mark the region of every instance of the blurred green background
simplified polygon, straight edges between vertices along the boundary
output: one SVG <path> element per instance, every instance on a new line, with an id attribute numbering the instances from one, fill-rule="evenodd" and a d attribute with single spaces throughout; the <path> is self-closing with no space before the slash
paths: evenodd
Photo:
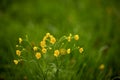
<path id="1" fill-rule="evenodd" d="M 108 80 L 113 78 L 117 76 L 118 78 L 120 75 L 120 50 L 119 52 L 120 44 L 120 0 L 0 0 L 0 80 L 23 80 L 24 74 L 21 72 L 17 72 L 16 67 L 13 63 L 13 60 L 15 56 L 15 46 L 19 37 L 22 37 L 27 34 L 29 37 L 31 41 L 36 41 L 36 43 L 44 36 L 46 32 L 49 32 L 59 38 L 61 36 L 71 33 L 80 35 L 80 43 L 84 48 L 85 49 L 84 54 L 86 54 L 85 61 L 88 65 L 82 75 L 82 79 L 80 80 Z M 105 64 L 105 70 L 104 74 L 101 78 L 96 74 L 101 72 L 96 72 L 96 67 L 94 68 L 95 64 L 99 66 L 101 64 Z M 97 60 L 99 55 L 102 55 L 99 60 L 97 64 L 96 61 Z M 86 76 L 86 74 L 95 75 L 95 77 Z M 89 68 L 92 68 L 93 66 L 93 70 L 94 71 L 90 72 Z M 79 80 L 79 76 L 78 79 L 76 80 Z"/>

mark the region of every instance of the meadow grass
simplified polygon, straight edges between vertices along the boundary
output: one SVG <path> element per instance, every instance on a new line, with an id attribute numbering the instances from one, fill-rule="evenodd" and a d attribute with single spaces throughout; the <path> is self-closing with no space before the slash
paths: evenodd
<path id="1" fill-rule="evenodd" d="M 0 47 L 1 45 L 0 54 L 0 60 L 1 58 L 0 67 L 0 79 L 11 80 L 33 80 L 37 79 L 44 80 L 44 79 L 49 80 L 62 80 L 60 79 L 67 80 L 109 80 L 119 78 L 120 74 L 120 63 L 119 65 L 120 60 L 119 55 L 120 40 L 119 33 L 120 35 L 119 20 L 120 20 L 119 13 L 119 1 L 113 0 L 105 0 L 107 1 L 99 0 L 91 0 L 93 1 L 85 0 L 79 0 L 71 1 L 73 0 L 59 1 L 52 0 L 50 1 L 38 1 L 40 0 L 32 1 L 33 0 L 27 1 L 13 1 L 1 0 L 0 5 L 0 40 L 1 38 Z M 73 50 L 70 54 L 60 56 L 56 58 L 54 55 L 54 50 L 50 51 L 49 56 L 48 53 L 40 57 L 40 54 L 35 55 L 33 48 L 35 43 L 36 47 L 40 46 L 39 44 L 46 32 L 50 32 L 55 37 L 57 42 L 63 35 L 69 36 L 69 33 L 75 34 L 79 34 L 79 41 L 71 41 L 78 46 L 83 47 L 84 51 L 81 55 L 78 50 Z M 18 50 L 16 55 L 16 49 L 21 51 L 22 48 L 16 48 L 16 44 L 19 44 L 18 40 L 20 36 L 23 41 L 23 45 L 27 51 L 23 51 L 22 54 Z M 73 44 L 67 43 L 67 48 L 61 49 L 63 52 L 67 49 L 73 49 Z M 28 35 L 29 41 L 26 41 L 26 34 Z M 16 64 L 14 64 L 13 59 L 21 61 L 19 62 L 15 61 Z M 22 57 L 16 56 L 21 55 L 26 59 L 19 59 Z M 61 42 L 57 47 L 62 46 Z M 65 44 L 68 41 L 63 41 Z M 59 53 L 56 53 L 56 57 L 57 55 Z M 36 56 L 39 58 L 37 60 Z M 30 52 L 30 55 L 27 54 Z"/>
<path id="2" fill-rule="evenodd" d="M 9 56 L 7 60 L 9 63 L 9 65 L 6 65 L 5 74 L 2 75 L 4 79 L 4 77 L 5 76 L 9 76 L 5 78 L 5 79 L 18 80 L 24 79 L 37 80 L 37 79 L 44 80 L 44 79 L 49 80 L 62 80 L 60 79 L 67 80 L 88 80 L 86 79 L 93 80 L 109 80 L 113 78 L 114 78 L 114 76 L 118 77 L 119 65 L 119 55 L 117 51 L 118 49 L 119 44 L 117 44 L 118 36 L 115 37 L 111 43 L 111 39 L 109 44 L 105 42 L 109 42 L 110 41 L 106 38 L 102 39 L 97 35 L 101 35 L 99 33 L 95 34 L 94 33 L 88 34 L 82 31 L 79 34 L 79 41 L 76 42 L 74 39 L 70 45 L 67 40 L 62 42 L 66 43 L 67 41 L 67 47 L 72 49 L 74 47 L 73 45 L 75 42 L 76 46 L 84 47 L 84 51 L 83 54 L 80 54 L 78 50 L 74 50 L 68 55 L 63 55 L 60 57 L 59 57 L 56 59 L 54 55 L 54 51 L 50 51 L 50 55 L 49 53 L 47 53 L 38 60 L 35 56 L 35 54 L 33 48 L 35 46 L 40 46 L 40 41 L 44 38 L 42 37 L 46 34 L 45 31 L 37 32 L 40 30 L 36 29 L 35 32 L 33 32 L 34 30 L 28 28 L 29 29 L 24 29 L 29 31 L 27 32 L 23 32 L 23 34 L 16 34 L 18 35 L 14 38 L 13 44 L 8 42 L 9 46 L 11 46 L 9 50 L 11 52 L 11 56 L 9 53 Z M 22 61 L 22 59 L 21 58 L 17 65 L 15 65 L 13 61 L 14 59 L 18 60 L 19 58 L 20 57 L 16 55 L 16 51 L 14 50 L 17 50 L 16 45 L 17 44 L 19 44 L 18 40 L 20 36 L 23 40 L 24 41 L 22 45 L 25 46 L 25 49 L 29 50 L 22 53 L 21 52 L 26 59 Z M 53 34 L 58 42 L 62 34 L 59 35 L 58 32 L 55 36 L 54 33 L 50 33 Z M 26 34 L 28 34 L 29 42 L 30 42 L 29 44 L 27 40 L 26 42 Z M 62 43 L 55 47 L 63 46 L 62 45 Z M 105 30 L 103 29 L 99 30 L 101 31 Z M 66 36 L 69 36 L 69 34 L 66 34 Z M 30 55 L 27 54 L 30 52 Z M 115 53 L 116 53 L 116 55 L 112 54 Z M 31 31 L 34 33 L 30 33 Z M 63 38 L 62 36 L 61 40 Z M 85 33 L 84 35 L 82 34 Z M 64 53 L 64 48 L 63 51 Z M 32 43 L 32 47 L 31 45 Z M 42 67 L 41 65 L 42 63 Z M 59 64 L 59 68 L 58 66 Z M 48 72 L 47 70 L 48 68 Z M 58 69 L 58 73 L 57 71 Z M 47 75 L 46 73 L 47 71 Z"/>

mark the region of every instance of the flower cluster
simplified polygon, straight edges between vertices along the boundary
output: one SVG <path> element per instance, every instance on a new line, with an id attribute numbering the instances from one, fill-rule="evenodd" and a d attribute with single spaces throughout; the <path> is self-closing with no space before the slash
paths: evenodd
<path id="1" fill-rule="evenodd" d="M 71 46 L 66 47 L 66 45 L 72 42 L 72 39 L 74 43 L 74 41 L 78 41 L 79 39 L 79 35 L 76 34 L 76 35 L 69 34 L 68 36 L 64 36 L 59 39 L 57 39 L 52 35 L 50 33 L 46 33 L 46 34 L 41 41 L 40 41 L 38 46 L 34 45 L 29 45 L 31 46 L 31 50 L 28 50 L 27 52 L 31 51 L 30 52 L 35 56 L 33 57 L 39 60 L 41 58 L 42 58 L 43 55 L 46 54 L 52 53 L 55 58 L 56 56 L 56 58 L 63 55 L 70 54 L 71 54 L 74 49 L 78 49 L 79 53 L 82 53 L 84 51 L 82 47 L 74 46 L 74 48 L 70 47 Z M 18 64 L 22 59 L 22 54 L 26 54 L 25 53 L 23 53 L 25 48 L 27 50 L 26 47 L 22 46 L 22 43 L 27 40 L 24 40 L 21 38 L 18 39 L 18 44 L 16 45 L 17 49 L 16 50 L 16 55 L 20 58 L 17 60 L 18 59 L 14 60 L 15 65 L 16 64 Z M 18 48 L 19 46 L 20 48 L 20 49 Z"/>

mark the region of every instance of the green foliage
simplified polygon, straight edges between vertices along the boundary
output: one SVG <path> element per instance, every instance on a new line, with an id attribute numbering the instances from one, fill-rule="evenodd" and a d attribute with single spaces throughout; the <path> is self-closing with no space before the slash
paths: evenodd
<path id="1" fill-rule="evenodd" d="M 1 38 L 0 47 L 0 79 L 11 80 L 21 80 L 29 78 L 33 80 L 35 75 L 30 75 L 32 74 L 27 72 L 27 68 L 31 68 L 34 70 L 33 74 L 35 74 L 39 75 L 39 73 L 35 65 L 38 65 L 36 64 L 28 65 L 26 64 L 26 69 L 23 65 L 24 63 L 21 62 L 21 66 L 15 65 L 12 60 L 16 58 L 16 56 L 15 52 L 16 48 L 15 46 L 17 42 L 19 37 L 24 37 L 24 35 L 28 34 L 29 39 L 32 43 L 34 41 L 36 45 L 42 38 L 46 32 L 49 32 L 53 34 L 58 38 L 63 35 L 65 35 L 71 33 L 76 34 L 76 33 L 80 34 L 80 42 L 76 43 L 79 44 L 85 49 L 84 51 L 84 55 L 78 57 L 78 55 L 74 55 L 77 64 L 76 64 L 66 67 L 65 71 L 59 73 L 60 77 L 59 79 L 70 80 L 108 80 L 118 78 L 120 75 L 120 63 L 119 65 L 120 58 L 119 60 L 120 53 L 119 55 L 120 39 L 119 35 L 120 33 L 120 27 L 119 29 L 120 23 L 119 24 L 120 18 L 120 14 L 119 10 L 120 8 L 119 1 L 117 0 L 64 0 L 66 1 L 60 0 L 50 0 L 52 1 L 47 0 L 41 1 L 43 0 L 19 0 L 21 1 L 15 0 L 0 0 L 0 40 Z M 51 73 L 55 73 L 54 72 L 56 65 L 52 64 L 47 64 L 52 67 L 51 71 L 50 71 L 49 75 L 52 76 Z M 67 56 L 64 58 L 60 60 L 67 60 L 73 56 Z M 104 64 L 104 68 L 102 71 L 99 67 L 103 64 Z M 64 64 L 69 62 L 63 61 L 65 63 Z M 78 52 L 74 52 L 72 53 L 76 53 Z M 48 78 L 48 80 L 52 79 Z M 74 58 L 73 61 L 74 63 Z"/>

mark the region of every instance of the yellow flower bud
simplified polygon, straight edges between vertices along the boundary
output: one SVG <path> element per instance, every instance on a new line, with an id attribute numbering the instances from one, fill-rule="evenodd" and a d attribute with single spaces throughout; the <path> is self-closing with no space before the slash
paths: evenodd
<path id="1" fill-rule="evenodd" d="M 50 35 L 50 33 L 46 33 L 46 37 L 49 37 Z"/>
<path id="2" fill-rule="evenodd" d="M 14 60 L 14 62 L 17 66 L 18 63 L 18 60 Z"/>
<path id="3" fill-rule="evenodd" d="M 71 40 L 71 36 L 68 36 L 67 39 L 69 43 Z"/>
<path id="4" fill-rule="evenodd" d="M 38 49 L 38 47 L 34 46 L 33 49 L 35 51 L 39 50 Z"/>
<path id="5" fill-rule="evenodd" d="M 67 48 L 67 53 L 70 54 L 71 50 L 70 52 L 70 47 L 68 50 Z"/>
<path id="6" fill-rule="evenodd" d="M 84 51 L 83 48 L 79 48 L 79 52 L 82 53 Z"/>
<path id="7" fill-rule="evenodd" d="M 101 64 L 99 67 L 100 70 L 103 70 L 105 68 L 104 64 Z"/>
<path id="8" fill-rule="evenodd" d="M 22 40 L 23 42 L 22 38 L 19 38 L 19 44 L 21 44 Z"/>

